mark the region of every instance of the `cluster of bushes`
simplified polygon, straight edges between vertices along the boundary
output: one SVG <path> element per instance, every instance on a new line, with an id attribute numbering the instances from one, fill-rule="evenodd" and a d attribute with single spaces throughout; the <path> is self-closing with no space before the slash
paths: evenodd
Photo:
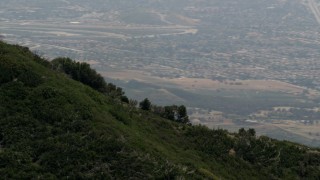
<path id="1" fill-rule="evenodd" d="M 100 92 L 108 95 L 114 98 L 116 98 L 124 102 L 128 103 L 129 101 L 121 87 L 118 87 L 111 83 L 106 83 L 103 77 L 93 69 L 90 66 L 90 65 L 84 62 L 77 62 L 68 58 L 56 58 L 51 62 L 52 64 L 52 69 L 57 70 L 69 75 L 71 78 L 75 80 L 87 85 Z"/>
<path id="2" fill-rule="evenodd" d="M 187 110 L 185 106 L 184 105 L 176 106 L 178 105 L 164 106 L 164 107 L 162 106 L 152 105 L 149 99 L 147 98 L 144 99 L 144 100 L 139 103 L 139 107 L 143 110 L 152 112 L 166 119 L 167 119 L 181 123 L 188 124 L 190 124 L 189 119 L 187 114 Z"/>
<path id="3" fill-rule="evenodd" d="M 265 136 L 257 137 L 254 129 L 245 130 L 244 128 L 239 129 L 239 132 L 231 134 L 228 131 L 220 129 L 213 130 L 201 125 L 197 126 L 192 126 L 185 131 L 185 135 L 192 143 L 186 143 L 186 149 L 194 149 L 202 152 L 214 159 L 219 160 L 219 159 L 229 165 L 240 168 L 245 174 L 240 175 L 244 177 L 252 172 L 246 171 L 248 164 L 252 170 L 261 173 L 265 173 L 265 176 L 271 179 L 284 178 L 294 179 L 298 177 L 309 179 L 318 179 L 320 172 L 320 153 L 302 145 L 291 143 L 285 141 L 283 142 L 275 140 Z"/>

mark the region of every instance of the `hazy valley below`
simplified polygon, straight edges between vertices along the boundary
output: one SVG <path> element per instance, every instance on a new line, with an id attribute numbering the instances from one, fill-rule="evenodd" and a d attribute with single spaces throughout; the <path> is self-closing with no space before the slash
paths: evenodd
<path id="1" fill-rule="evenodd" d="M 27 0 L 23 1 L 11 0 L 1 0 L 0 5 L 0 40 L 25 46 L 49 59 L 61 56 L 87 62 L 110 82 L 124 88 L 128 96 L 139 101 L 147 97 L 155 104 L 163 105 L 182 104 L 187 106 L 191 122 L 195 124 L 203 124 L 211 128 L 223 128 L 237 132 L 240 127 L 255 128 L 258 135 L 267 135 L 273 138 L 289 140 L 313 146 L 320 147 L 320 36 L 320 4 L 318 0 L 191 0 L 141 0 L 137 1 L 121 0 L 94 0 L 90 1 L 78 0 Z"/>

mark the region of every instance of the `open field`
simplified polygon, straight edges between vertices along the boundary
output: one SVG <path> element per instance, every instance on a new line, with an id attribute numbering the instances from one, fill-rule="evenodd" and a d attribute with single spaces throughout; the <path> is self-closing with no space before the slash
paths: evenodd
<path id="1" fill-rule="evenodd" d="M 319 132 L 320 126 L 320 122 L 318 121 L 312 124 L 305 123 L 305 121 L 298 121 L 286 120 L 282 120 L 280 121 L 274 122 L 273 125 L 280 128 L 295 134 L 311 139 L 320 140 L 320 130 Z"/>
<path id="2" fill-rule="evenodd" d="M 160 78 L 155 76 L 151 76 L 150 74 L 142 72 L 136 71 L 118 71 L 114 72 L 111 71 L 107 72 L 102 72 L 100 73 L 106 77 L 127 81 L 131 80 L 135 80 L 147 83 L 162 84 L 173 84 L 181 88 L 191 90 L 202 90 L 206 89 L 215 90 L 221 89 L 232 90 L 252 90 L 261 91 L 282 92 L 292 94 L 301 94 L 306 88 L 291 84 L 290 83 L 273 80 L 247 80 L 225 81 L 220 81 L 208 79 L 194 78 L 185 78 L 187 77 L 179 78 Z M 317 90 L 313 93 L 318 93 Z"/>

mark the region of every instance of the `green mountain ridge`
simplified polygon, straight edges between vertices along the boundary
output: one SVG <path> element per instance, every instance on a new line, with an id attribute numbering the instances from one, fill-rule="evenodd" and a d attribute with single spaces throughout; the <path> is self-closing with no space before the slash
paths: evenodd
<path id="1" fill-rule="evenodd" d="M 212 130 L 202 126 L 193 126 L 162 118 L 152 112 L 139 109 L 126 100 L 121 89 L 101 81 L 98 74 L 88 66 L 84 64 L 78 64 L 79 69 L 86 71 L 68 71 L 65 65 L 62 69 L 58 61 L 49 62 L 31 52 L 28 48 L 0 42 L 0 174 L 2 179 L 320 179 L 320 150 L 285 141 L 279 141 L 263 136 L 257 137 L 253 129 L 240 129 L 238 133 L 230 133 L 221 129 Z M 102 87 L 92 83 L 94 79 Z"/>

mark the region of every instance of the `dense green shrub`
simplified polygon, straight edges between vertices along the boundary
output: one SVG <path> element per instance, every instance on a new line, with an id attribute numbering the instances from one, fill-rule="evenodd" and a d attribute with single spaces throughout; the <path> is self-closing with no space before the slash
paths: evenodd
<path id="1" fill-rule="evenodd" d="M 110 114 L 116 119 L 127 125 L 129 125 L 131 120 L 130 117 L 129 115 L 128 117 L 128 113 L 122 110 L 120 109 L 122 108 L 120 108 L 116 106 L 116 107 L 113 108 L 109 110 Z"/>

